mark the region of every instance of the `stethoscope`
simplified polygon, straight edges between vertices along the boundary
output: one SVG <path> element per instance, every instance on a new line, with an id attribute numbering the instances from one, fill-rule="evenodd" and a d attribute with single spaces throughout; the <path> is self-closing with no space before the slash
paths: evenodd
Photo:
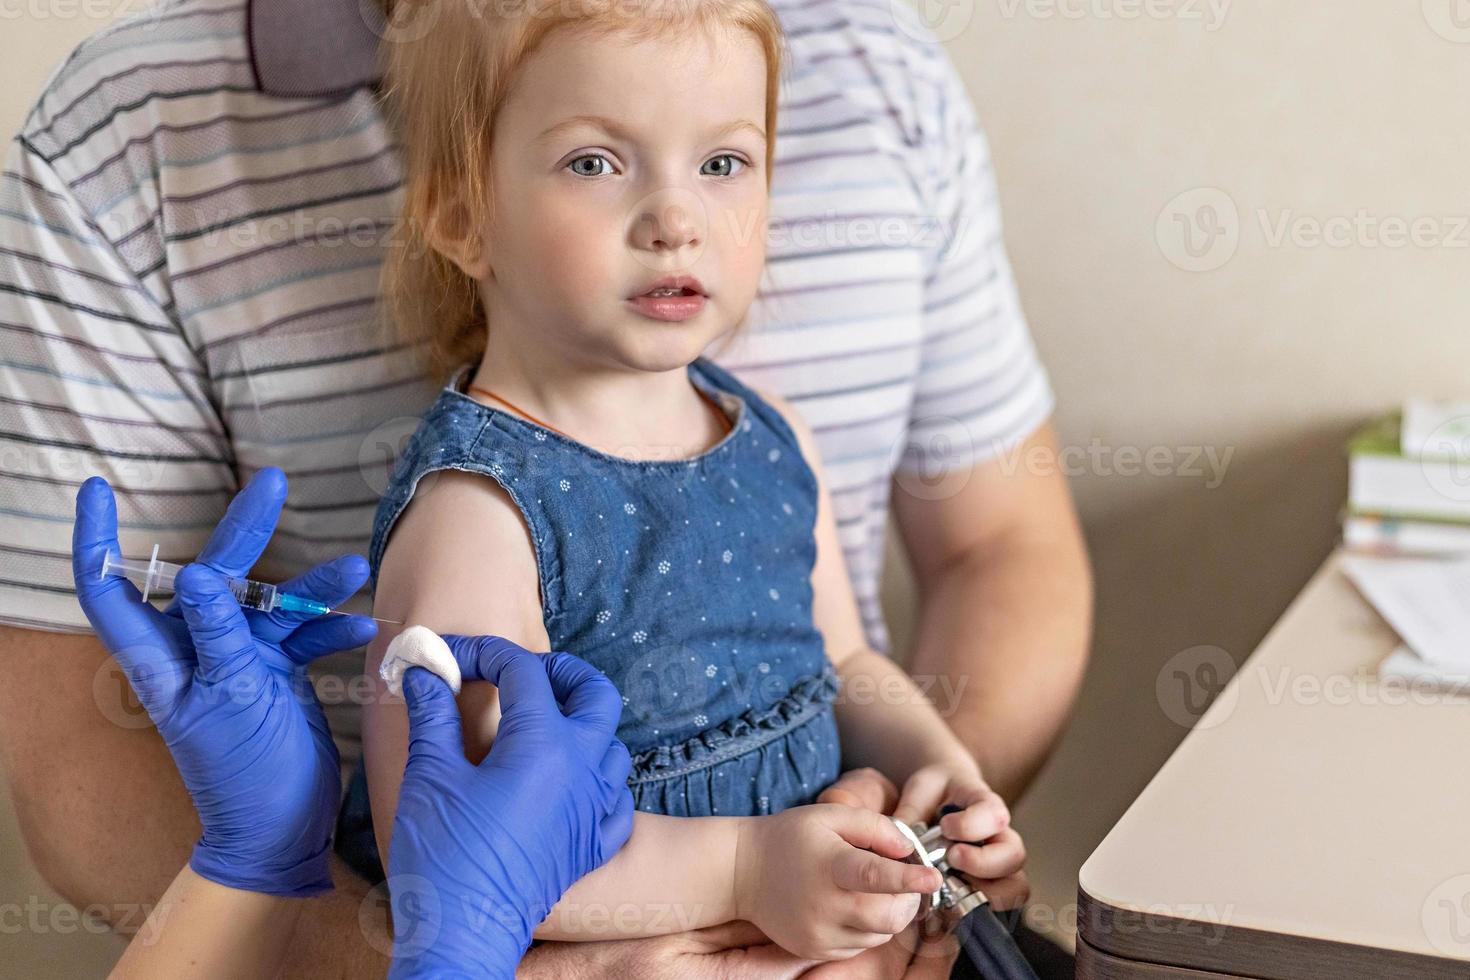
<path id="1" fill-rule="evenodd" d="M 984 980 L 1039 980 L 1023 956 L 1010 933 L 994 913 L 984 893 L 972 887 L 961 873 L 947 863 L 947 852 L 953 842 L 943 836 L 937 824 L 931 827 L 923 822 L 907 824 L 894 819 L 895 824 L 915 847 L 909 860 L 940 871 L 943 883 L 940 888 L 921 903 L 919 918 L 923 920 L 938 915 L 944 927 L 953 929 L 962 951 Z M 945 807 L 940 812 L 941 817 L 954 808 Z"/>

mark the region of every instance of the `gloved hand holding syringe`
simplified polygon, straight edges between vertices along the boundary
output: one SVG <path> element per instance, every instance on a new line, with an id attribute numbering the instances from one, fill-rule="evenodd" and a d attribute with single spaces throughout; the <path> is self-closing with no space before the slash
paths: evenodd
<path id="1" fill-rule="evenodd" d="M 278 610 L 313 615 L 335 614 L 352 615 L 344 611 L 332 609 L 322 602 L 281 591 L 275 584 L 239 577 L 231 577 L 226 580 L 230 590 L 242 607 L 269 613 Z M 142 600 L 146 602 L 154 590 L 173 591 L 175 577 L 184 566 L 158 559 L 159 545 L 155 543 L 148 562 L 128 559 L 110 549 L 105 554 L 98 580 L 108 575 L 128 578 L 142 589 Z M 402 625 L 401 621 L 372 617 L 378 621 Z"/>

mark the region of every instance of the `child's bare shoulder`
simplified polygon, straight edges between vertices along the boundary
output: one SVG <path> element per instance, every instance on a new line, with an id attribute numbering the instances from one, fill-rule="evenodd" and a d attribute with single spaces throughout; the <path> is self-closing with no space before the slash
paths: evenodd
<path id="1" fill-rule="evenodd" d="M 492 477 L 456 470 L 439 470 L 426 475 L 390 532 L 382 561 L 375 600 L 376 615 L 424 624 L 440 632 L 495 633 L 536 651 L 547 649 L 535 552 L 524 518 L 505 490 Z"/>

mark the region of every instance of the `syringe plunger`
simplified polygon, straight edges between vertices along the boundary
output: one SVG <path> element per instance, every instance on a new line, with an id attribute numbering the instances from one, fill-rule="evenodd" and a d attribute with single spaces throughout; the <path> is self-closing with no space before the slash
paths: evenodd
<path id="1" fill-rule="evenodd" d="M 154 590 L 173 591 L 176 576 L 183 566 L 158 559 L 159 544 L 155 543 L 148 562 L 127 559 L 119 555 L 115 557 L 111 549 L 106 553 L 99 578 L 112 574 L 127 577 L 141 588 L 143 601 L 147 601 Z M 281 603 L 281 595 L 274 584 L 229 576 L 227 583 L 230 590 L 243 607 L 268 612 L 275 610 Z"/>

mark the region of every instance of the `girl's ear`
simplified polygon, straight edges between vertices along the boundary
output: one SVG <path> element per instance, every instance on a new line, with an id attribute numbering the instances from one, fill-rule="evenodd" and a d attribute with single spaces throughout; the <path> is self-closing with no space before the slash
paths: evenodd
<path id="1" fill-rule="evenodd" d="M 480 230 L 472 218 L 470 209 L 462 202 L 456 199 L 440 198 L 432 206 L 424 236 L 432 247 L 448 258 L 468 276 L 477 282 L 488 278 L 491 270 L 490 257 Z"/>

